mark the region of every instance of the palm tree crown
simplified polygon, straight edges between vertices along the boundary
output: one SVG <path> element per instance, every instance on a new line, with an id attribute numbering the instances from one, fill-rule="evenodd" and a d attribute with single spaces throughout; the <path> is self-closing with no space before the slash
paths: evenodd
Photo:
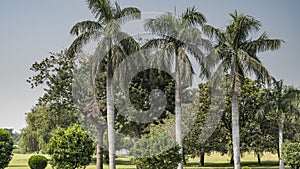
<path id="1" fill-rule="evenodd" d="M 230 13 L 231 19 L 232 17 L 231 23 L 227 26 L 225 31 L 220 30 L 209 25 L 205 25 L 203 30 L 208 36 L 216 41 L 215 50 L 217 58 L 215 58 L 216 63 L 217 62 L 221 61 L 221 65 L 224 67 L 225 71 L 228 71 L 231 76 L 232 88 L 233 92 L 238 92 L 240 89 L 244 79 L 248 75 L 255 75 L 257 79 L 265 82 L 270 82 L 271 78 L 266 68 L 262 64 L 258 57 L 257 58 L 257 53 L 266 51 L 271 50 L 277 50 L 281 45 L 284 41 L 277 39 L 269 39 L 266 33 L 261 34 L 258 39 L 255 40 L 249 39 L 250 33 L 259 32 L 261 25 L 260 21 L 254 19 L 253 17 L 242 14 L 238 14 L 236 10 L 234 13 Z"/>

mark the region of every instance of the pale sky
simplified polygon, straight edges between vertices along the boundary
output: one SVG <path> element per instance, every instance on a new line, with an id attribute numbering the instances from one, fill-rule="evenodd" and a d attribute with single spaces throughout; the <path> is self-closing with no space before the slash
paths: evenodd
<path id="1" fill-rule="evenodd" d="M 19 130 L 26 126 L 25 119 L 25 113 L 29 111 L 35 103 L 38 97 L 42 95 L 42 89 L 31 89 L 29 84 L 26 81 L 32 73 L 29 69 L 35 61 L 40 61 L 47 56 L 49 52 L 58 52 L 68 48 L 74 38 L 69 35 L 70 28 L 77 22 L 83 20 L 94 19 L 87 7 L 85 0 L 18 0 L 0 0 L 0 7 L 0 93 L 0 128 L 12 128 Z M 121 7 L 134 6 L 140 8 L 142 12 L 173 12 L 176 5 L 178 15 L 187 7 L 194 6 L 207 17 L 208 23 L 216 27 L 224 28 L 230 19 L 228 14 L 235 10 L 254 17 L 262 22 L 262 32 L 266 31 L 270 38 L 280 38 L 287 42 L 277 52 L 269 52 L 259 55 L 265 65 L 273 76 L 279 79 L 283 79 L 286 84 L 300 87 L 300 79 L 298 75 L 300 68 L 300 57 L 298 48 L 300 45 L 300 1 L 294 0 L 208 0 L 119 0 Z M 133 27 L 136 25 L 129 25 Z"/>

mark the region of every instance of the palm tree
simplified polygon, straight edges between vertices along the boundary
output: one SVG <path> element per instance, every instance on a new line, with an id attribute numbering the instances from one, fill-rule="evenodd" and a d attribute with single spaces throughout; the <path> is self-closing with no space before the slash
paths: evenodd
<path id="1" fill-rule="evenodd" d="M 76 24 L 72 28 L 70 33 L 77 36 L 77 37 L 70 46 L 69 51 L 70 54 L 75 54 L 82 46 L 95 39 L 100 39 L 99 46 L 97 51 L 99 56 L 95 58 L 95 63 L 94 67 L 98 70 L 99 63 L 103 56 L 106 64 L 106 73 L 107 113 L 107 126 L 108 130 L 109 152 L 109 169 L 115 169 L 115 154 L 114 123 L 114 109 L 113 86 L 113 71 L 118 65 L 124 59 L 128 53 L 128 51 L 123 51 L 131 47 L 137 48 L 137 43 L 135 43 L 134 39 L 129 36 L 125 33 L 120 31 L 121 24 L 133 19 L 140 19 L 141 13 L 139 9 L 132 7 L 121 9 L 118 3 L 113 4 L 108 0 L 87 0 L 88 7 L 94 15 L 97 21 L 83 21 Z M 103 168 L 102 163 L 98 157 L 97 160 L 97 168 Z M 103 147 L 98 148 L 103 150 Z"/>
<path id="2" fill-rule="evenodd" d="M 181 105 L 182 101 L 182 76 L 191 86 L 192 80 L 192 74 L 194 72 L 189 56 L 189 54 L 193 55 L 196 60 L 204 67 L 204 61 L 203 57 L 204 55 L 202 51 L 200 45 L 205 45 L 203 44 L 208 43 L 202 39 L 200 30 L 196 27 L 204 24 L 206 20 L 203 14 L 199 12 L 194 8 L 189 8 L 178 18 L 170 13 L 163 14 L 154 19 L 147 19 L 144 26 L 146 30 L 154 34 L 159 36 L 161 38 L 151 39 L 144 45 L 144 49 L 145 48 L 153 47 L 163 49 L 157 53 L 160 53 L 156 55 L 151 60 L 152 64 L 157 64 L 162 67 L 171 68 L 174 60 L 175 60 L 175 95 L 176 135 L 176 140 L 181 148 L 179 153 L 182 154 L 183 153 L 182 146 Z M 178 168 L 182 168 L 182 164 L 181 161 L 178 165 Z M 208 73 L 203 70 L 202 74 L 206 74 Z"/>
<path id="3" fill-rule="evenodd" d="M 269 93 L 269 101 L 267 105 L 266 104 L 264 108 L 265 110 L 263 111 L 270 111 L 275 112 L 276 115 L 279 115 L 278 132 L 278 137 L 279 135 L 278 142 L 279 140 L 278 145 L 279 167 L 280 169 L 284 169 L 284 162 L 282 159 L 282 152 L 281 147 L 283 143 L 284 138 L 283 135 L 285 119 L 287 114 L 299 114 L 299 108 L 294 104 L 292 103 L 298 99 L 299 99 L 300 94 L 300 90 L 298 90 L 290 86 L 286 86 L 284 85 L 282 80 L 278 81 L 277 82 L 274 78 L 273 81 L 273 88 Z"/>
<path id="4" fill-rule="evenodd" d="M 234 159 L 234 169 L 241 169 L 240 158 L 240 145 L 239 122 L 239 116 L 238 97 L 244 80 L 247 75 L 255 75 L 257 79 L 269 83 L 271 78 L 267 70 L 263 65 L 257 56 L 257 52 L 262 52 L 270 50 L 276 50 L 282 45 L 283 41 L 279 39 L 269 39 L 266 33 L 263 33 L 258 39 L 254 40 L 249 38 L 250 33 L 259 31 L 261 24 L 259 21 L 250 16 L 239 14 L 236 10 L 234 13 L 230 13 L 231 21 L 229 25 L 227 25 L 225 31 L 219 29 L 209 25 L 205 25 L 203 30 L 208 36 L 216 41 L 216 45 L 214 46 L 215 52 L 215 56 L 214 61 L 221 64 L 224 70 L 217 70 L 218 71 L 224 71 L 230 74 L 230 83 L 232 98 L 232 135 Z M 221 67 L 217 68 L 221 69 Z"/>

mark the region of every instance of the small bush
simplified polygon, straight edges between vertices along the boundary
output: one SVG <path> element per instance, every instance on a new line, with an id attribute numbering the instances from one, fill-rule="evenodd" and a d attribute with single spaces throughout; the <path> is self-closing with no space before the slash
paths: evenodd
<path id="1" fill-rule="evenodd" d="M 282 145 L 282 156 L 284 163 L 291 166 L 291 169 L 299 169 L 300 167 L 300 143 L 297 143 L 287 142 Z"/>
<path id="2" fill-rule="evenodd" d="M 47 165 L 47 158 L 45 156 L 39 155 L 35 155 L 31 156 L 28 160 L 28 164 L 31 169 L 45 169 Z"/>
<path id="3" fill-rule="evenodd" d="M 13 141 L 11 136 L 10 133 L 5 130 L 0 128 L 0 169 L 2 169 L 8 166 L 9 163 L 12 158 L 13 154 Z"/>
<path id="4" fill-rule="evenodd" d="M 131 150 L 133 155 L 135 156 L 134 162 L 137 166 L 138 169 L 148 169 L 152 168 L 159 169 L 173 169 L 177 168 L 178 162 L 180 162 L 182 158 L 180 154 L 179 155 L 179 150 L 180 148 L 176 142 L 167 138 L 156 138 L 150 137 L 152 138 L 142 139 L 135 143 L 135 144 Z"/>

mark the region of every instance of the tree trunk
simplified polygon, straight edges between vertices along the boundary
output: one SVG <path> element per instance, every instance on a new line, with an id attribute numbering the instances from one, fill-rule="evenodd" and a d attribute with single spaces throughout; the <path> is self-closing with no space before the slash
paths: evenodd
<path id="1" fill-rule="evenodd" d="M 281 147 L 283 143 L 283 133 L 284 125 L 285 117 L 285 113 L 281 113 L 280 117 L 279 126 L 279 169 L 284 169 L 284 161 L 282 159 L 282 152 Z"/>
<path id="2" fill-rule="evenodd" d="M 96 159 L 96 169 L 103 169 L 103 135 L 105 130 L 105 126 L 102 127 L 104 128 L 98 129 L 97 133 L 98 132 L 97 150 Z"/>
<path id="3" fill-rule="evenodd" d="M 108 135 L 109 153 L 109 169 L 115 169 L 115 139 L 114 120 L 114 109 L 113 82 L 113 77 L 112 64 L 110 61 L 107 66 L 106 88 L 107 92 L 107 117 L 108 131 Z"/>
<path id="4" fill-rule="evenodd" d="M 181 115 L 181 92 L 180 75 L 180 69 L 178 61 L 178 57 L 176 55 L 175 67 L 176 65 L 175 80 L 175 112 L 176 118 L 175 122 L 176 128 L 176 142 L 179 144 L 180 148 L 179 152 L 182 156 L 183 152 L 182 147 L 182 136 Z M 178 164 L 178 169 L 182 169 L 183 168 L 182 163 L 182 159 Z"/>
<path id="5" fill-rule="evenodd" d="M 205 154 L 204 152 L 200 152 L 200 166 L 204 166 Z"/>
<path id="6" fill-rule="evenodd" d="M 259 152 L 257 155 L 258 163 L 258 165 L 261 166 L 261 158 Z"/>
<path id="7" fill-rule="evenodd" d="M 97 155 L 96 159 L 97 157 L 96 162 L 96 169 L 103 169 L 103 145 L 100 145 L 98 142 L 97 147 Z"/>
<path id="8" fill-rule="evenodd" d="M 234 92 L 232 98 L 232 135 L 233 147 L 234 165 L 234 169 L 241 169 L 240 158 L 240 141 L 239 124 L 239 108 L 238 97 L 238 93 L 236 92 Z"/>
<path id="9" fill-rule="evenodd" d="M 233 154 L 232 156 L 231 154 L 230 164 L 234 164 Z"/>
<path id="10" fill-rule="evenodd" d="M 183 147 L 183 152 L 182 156 L 183 164 L 186 165 L 187 164 L 186 161 L 184 150 L 184 149 Z"/>

